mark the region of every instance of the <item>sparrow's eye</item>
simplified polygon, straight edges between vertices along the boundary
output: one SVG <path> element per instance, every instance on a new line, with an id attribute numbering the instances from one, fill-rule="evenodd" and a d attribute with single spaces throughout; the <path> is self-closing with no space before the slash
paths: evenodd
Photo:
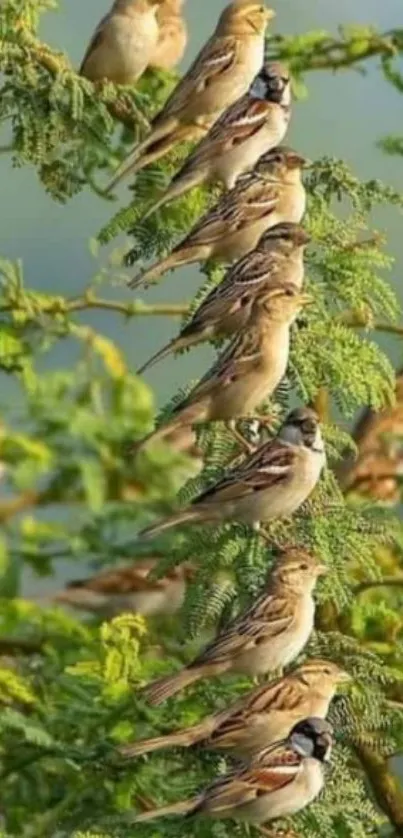
<path id="1" fill-rule="evenodd" d="M 305 562 L 303 563 L 301 563 L 299 567 L 300 567 L 300 570 L 308 570 L 309 565 Z"/>
<path id="2" fill-rule="evenodd" d="M 291 289 L 287 289 L 285 292 L 286 296 L 290 297 L 294 297 L 294 291 Z"/>

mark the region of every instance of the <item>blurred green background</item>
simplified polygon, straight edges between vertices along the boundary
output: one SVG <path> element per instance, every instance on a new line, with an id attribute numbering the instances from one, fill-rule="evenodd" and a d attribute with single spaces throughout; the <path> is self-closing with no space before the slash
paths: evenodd
<path id="1" fill-rule="evenodd" d="M 87 189 L 64 206 L 54 203 L 43 191 L 33 170 L 26 168 L 13 170 L 10 156 L 0 155 L 0 180 L 4 197 L 0 253 L 3 258 L 23 260 L 27 284 L 45 291 L 76 294 L 105 261 L 108 255 L 101 250 L 98 261 L 91 256 L 88 243 L 122 203 L 131 196 L 125 185 L 120 189 L 117 203 L 104 201 Z M 402 133 L 402 100 L 400 95 L 382 79 L 376 60 L 365 65 L 365 75 L 355 69 L 338 73 L 312 73 L 307 76 L 309 98 L 296 103 L 287 142 L 312 158 L 326 155 L 344 158 L 361 178 L 379 178 L 403 190 L 403 170 L 400 158 L 389 158 L 376 147 L 377 139 L 389 133 Z M 280 0 L 272 31 L 293 34 L 314 30 L 328 30 L 336 35 L 338 24 L 371 24 L 383 31 L 402 24 L 402 0 L 338 0 L 337 4 L 330 0 Z M 54 47 L 67 52 L 74 64 L 78 66 L 94 26 L 109 7 L 109 0 L 60 0 L 60 9 L 43 17 L 41 36 Z M 173 318 L 137 318 L 125 325 L 112 314 L 85 315 L 85 319 L 119 342 L 133 368 L 138 366 L 176 331 L 177 325 Z M 173 362 L 162 363 L 150 371 L 148 379 L 161 403 L 187 380 L 198 376 L 209 362 L 210 350 L 202 347 Z M 187 0 L 185 10 L 189 26 L 189 44 L 181 70 L 186 68 L 211 32 L 226 0 Z M 184 268 L 144 295 L 147 302 L 179 302 L 191 298 L 201 278 L 196 268 Z M 403 217 L 392 210 L 377 215 L 376 224 L 387 236 L 388 248 L 396 260 L 392 280 L 403 301 L 400 278 L 403 265 L 401 249 Z M 60 342 L 50 354 L 53 366 L 69 364 L 71 358 L 68 344 Z M 2 376 L 1 408 L 18 398 L 6 377 Z M 396 365 L 402 361 L 399 341 L 388 338 L 384 344 Z M 71 575 L 71 568 L 61 570 L 61 577 Z M 129 293 L 123 288 L 117 292 L 128 299 Z M 7 136 L 2 136 L 1 144 L 7 143 Z"/>

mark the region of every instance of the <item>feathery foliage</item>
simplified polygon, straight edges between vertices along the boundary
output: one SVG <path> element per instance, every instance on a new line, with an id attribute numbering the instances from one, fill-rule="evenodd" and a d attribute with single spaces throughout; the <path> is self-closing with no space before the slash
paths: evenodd
<path id="1" fill-rule="evenodd" d="M 335 415 L 349 418 L 363 404 L 378 409 L 393 402 L 394 372 L 375 340 L 381 326 L 399 332 L 399 305 L 386 279 L 392 261 L 372 219 L 372 209 L 387 205 L 402 210 L 403 197 L 377 181 L 361 183 L 342 161 L 324 158 L 316 162 L 305 180 L 309 198 L 306 225 L 314 240 L 307 254 L 306 284 L 316 300 L 293 329 L 291 362 L 286 381 L 263 408 L 274 427 L 296 401 L 312 402 L 322 410 L 329 466 L 315 493 L 292 520 L 275 522 L 266 528 L 268 542 L 245 526 L 197 527 L 167 534 L 150 547 L 138 546 L 136 531 L 157 511 L 188 501 L 243 455 L 226 429 L 218 424 L 197 431 L 206 467 L 196 476 L 192 460 L 164 445 L 137 458 L 128 455 L 128 444 L 150 430 L 155 410 L 151 389 L 129 369 L 121 347 L 86 323 L 88 313 L 97 309 L 124 320 L 163 314 L 189 315 L 223 273 L 205 266 L 205 280 L 193 302 L 170 305 L 123 301 L 118 289 L 100 298 L 98 284 L 112 281 L 112 271 L 93 278 L 76 298 L 33 292 L 24 281 L 30 266 L 0 262 L 0 372 L 15 385 L 17 407 L 2 403 L 0 533 L 0 767 L 4 836 L 98 838 L 158 835 L 226 838 L 260 834 L 241 825 L 164 819 L 158 826 L 133 826 L 133 811 L 189 797 L 228 767 L 230 761 L 201 749 L 173 750 L 128 762 L 117 755 L 116 745 L 193 724 L 208 713 L 228 706 L 250 687 L 248 679 L 233 676 L 200 684 L 154 710 L 143 702 L 139 688 L 149 679 L 182 666 L 218 626 L 249 604 L 260 588 L 278 548 L 295 542 L 315 552 L 330 569 L 318 592 L 316 630 L 304 655 L 319 655 L 337 661 L 354 675 L 354 685 L 334 702 L 330 713 L 338 740 L 325 792 L 313 806 L 293 819 L 295 834 L 304 838 L 346 838 L 400 834 L 403 827 L 403 797 L 387 759 L 403 748 L 403 653 L 401 625 L 401 589 L 375 585 L 381 578 L 401 575 L 403 529 L 391 510 L 342 494 L 333 470 L 352 441 L 335 423 Z M 8 130 L 13 164 L 34 166 L 45 189 L 55 201 L 67 201 L 82 188 L 94 189 L 104 199 L 100 185 L 105 172 L 141 133 L 175 81 L 170 75 L 148 73 L 136 88 L 95 87 L 75 73 L 68 58 L 38 39 L 38 17 L 58 5 L 52 0 L 5 0 L 0 7 L 0 118 Z M 70 561 L 73 577 L 77 563 L 102 567 L 157 553 L 162 556 L 157 576 L 192 558 L 197 568 L 180 616 L 160 621 L 124 613 L 108 623 L 81 620 L 44 602 L 32 603 L 20 596 L 25 570 L 44 577 L 56 572 L 59 559 Z M 123 232 L 132 231 L 132 260 L 143 262 L 171 248 L 216 195 L 201 188 L 142 223 L 140 216 L 189 150 L 181 145 L 168 159 L 139 174 L 129 206 L 119 210 L 98 235 L 104 245 Z M 269 39 L 268 55 L 289 60 L 297 91 L 302 92 L 308 70 L 347 68 L 379 55 L 384 78 L 402 93 L 403 85 L 397 62 L 403 51 L 403 30 L 380 34 L 369 27 L 341 28 L 337 39 L 322 31 Z M 75 364 L 44 373 L 44 364 L 66 340 L 74 347 Z M 401 138 L 382 140 L 386 151 L 402 154 Z"/>

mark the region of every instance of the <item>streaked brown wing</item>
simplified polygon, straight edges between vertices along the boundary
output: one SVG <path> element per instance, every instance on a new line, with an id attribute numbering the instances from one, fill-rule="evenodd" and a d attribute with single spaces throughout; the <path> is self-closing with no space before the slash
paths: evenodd
<path id="1" fill-rule="evenodd" d="M 248 714 L 269 712 L 272 710 L 281 711 L 292 710 L 301 703 L 302 694 L 302 690 L 296 686 L 296 682 L 286 679 L 279 679 L 279 680 L 266 686 L 257 688 L 257 690 L 250 694 L 250 697 L 245 706 Z"/>
<path id="2" fill-rule="evenodd" d="M 251 456 L 247 457 L 241 466 L 234 469 L 218 483 L 205 491 L 194 500 L 192 504 L 206 503 L 236 499 L 259 490 L 275 486 L 286 479 L 293 465 L 295 458 L 294 448 L 276 439 L 263 445 Z"/>
<path id="3" fill-rule="evenodd" d="M 236 38 L 232 37 L 221 38 L 217 40 L 213 35 L 199 54 L 182 80 L 177 86 L 167 101 L 163 109 L 154 122 L 154 126 L 162 118 L 173 115 L 181 111 L 192 96 L 197 96 L 218 77 L 224 73 L 231 71 L 236 59 L 238 46 Z"/>
<path id="4" fill-rule="evenodd" d="M 262 595 L 257 602 L 247 613 L 236 618 L 205 648 L 192 664 L 196 666 L 204 663 L 226 661 L 231 656 L 247 649 L 252 649 L 269 638 L 274 637 L 288 629 L 293 619 L 292 605 L 286 599 L 281 599 L 277 605 L 277 597 Z"/>
<path id="5" fill-rule="evenodd" d="M 291 784 L 295 779 L 300 768 L 300 759 L 298 755 L 280 745 L 276 749 L 272 749 L 272 758 L 265 764 L 257 758 L 240 770 L 232 772 L 206 790 L 205 803 L 210 810 L 219 811 L 223 809 L 236 807 L 252 801 L 258 796 L 270 794 Z"/>
<path id="6" fill-rule="evenodd" d="M 236 145 L 240 145 L 254 135 L 266 122 L 267 103 L 258 100 L 254 101 L 245 96 L 219 120 L 195 149 L 173 180 L 175 181 L 195 167 L 224 154 L 229 151 Z"/>
<path id="7" fill-rule="evenodd" d="M 230 271 L 225 281 L 229 283 L 235 283 L 239 289 L 245 287 L 249 289 L 253 287 L 257 287 L 273 278 L 274 281 L 279 265 L 279 258 L 275 251 L 272 253 L 265 253 L 256 249 L 250 253 L 246 254 Z"/>
<path id="8" fill-rule="evenodd" d="M 186 239 L 181 242 L 180 248 L 190 245 L 209 243 L 219 240 L 224 232 L 227 237 L 253 221 L 270 214 L 276 205 L 278 198 L 278 192 L 276 188 L 272 187 L 263 193 L 260 187 L 258 193 L 251 183 L 255 178 L 255 174 L 249 174 L 240 178 L 233 190 L 225 194 L 218 202 L 195 226 Z"/>
<path id="9" fill-rule="evenodd" d="M 88 59 L 92 53 L 104 44 L 106 36 L 105 31 L 105 27 L 109 20 L 109 15 L 105 15 L 100 22 L 93 35 L 88 46 L 85 54 L 80 66 L 79 70 L 79 74 L 82 74 L 85 70 L 85 65 Z"/>
<path id="10" fill-rule="evenodd" d="M 224 351 L 220 355 L 215 363 L 203 377 L 192 393 L 192 399 L 199 398 L 210 393 L 212 388 L 218 387 L 225 388 L 239 379 L 245 377 L 254 368 L 260 357 L 260 344 L 255 330 L 248 330 L 233 339 Z"/>

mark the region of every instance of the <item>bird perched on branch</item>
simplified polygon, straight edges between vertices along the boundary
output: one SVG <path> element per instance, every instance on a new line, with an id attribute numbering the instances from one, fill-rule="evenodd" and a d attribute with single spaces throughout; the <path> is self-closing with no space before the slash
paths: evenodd
<path id="1" fill-rule="evenodd" d="M 161 578 L 149 578 L 161 560 L 159 556 L 137 560 L 129 565 L 108 569 L 88 578 L 70 582 L 65 589 L 55 595 L 54 601 L 79 609 L 95 613 L 104 618 L 111 618 L 123 612 L 134 612 L 149 617 L 174 613 L 179 610 L 184 600 L 187 582 L 193 578 L 194 569 L 190 563 L 183 563 L 173 568 Z"/>
<path id="2" fill-rule="evenodd" d="M 159 29 L 156 17 L 157 10 L 165 0 L 115 0 L 111 9 L 100 22 L 93 35 L 82 62 L 79 73 L 94 82 L 108 80 L 117 84 L 132 84 L 142 75 L 156 50 L 159 34 Z"/>
<path id="3" fill-rule="evenodd" d="M 178 336 L 172 340 L 156 353 L 138 371 L 139 375 L 157 361 L 178 350 L 186 349 L 200 342 L 218 337 L 227 337 L 239 332 L 247 326 L 254 305 L 261 295 L 270 294 L 270 290 L 275 288 L 290 291 L 299 291 L 303 285 L 304 267 L 304 250 L 311 237 L 299 225 L 291 223 L 283 223 L 269 229 L 260 239 L 255 250 L 250 252 L 230 269 L 220 283 L 203 300 L 191 319 L 181 330 Z"/>
<path id="4" fill-rule="evenodd" d="M 248 92 L 227 109 L 189 156 L 182 167 L 174 176 L 165 192 L 147 211 L 142 217 L 142 222 L 167 203 L 183 195 L 191 189 L 204 183 L 221 182 L 227 190 L 233 188 L 239 176 L 253 167 L 261 155 L 282 142 L 286 133 L 290 118 L 290 80 L 288 72 L 280 63 L 269 63 L 264 65 L 252 84 Z"/>
<path id="5" fill-rule="evenodd" d="M 306 195 L 301 179 L 301 169 L 310 164 L 304 157 L 288 148 L 279 146 L 260 157 L 254 170 L 239 177 L 233 189 L 223 194 L 215 206 L 204 215 L 171 253 L 127 283 L 130 288 L 136 288 L 143 284 L 147 287 L 166 272 L 187 264 L 210 260 L 229 263 L 240 259 L 255 248 L 265 230 L 283 222 L 300 222 L 305 211 Z M 126 255 L 126 264 L 131 264 L 131 252 Z"/>
<path id="6" fill-rule="evenodd" d="M 330 661 L 311 659 L 286 675 L 252 690 L 227 709 L 206 718 L 196 725 L 164 735 L 124 745 L 118 749 L 123 756 L 130 758 L 165 748 L 181 746 L 187 748 L 199 743 L 209 749 L 228 752 L 233 756 L 244 759 L 250 759 L 256 754 L 276 741 L 285 738 L 295 724 L 308 716 L 325 718 L 338 685 L 351 681 L 351 676 Z"/>
<path id="7" fill-rule="evenodd" d="M 314 601 L 312 595 L 317 579 L 326 569 L 314 556 L 299 548 L 291 548 L 281 553 L 269 575 L 265 590 L 246 612 L 234 619 L 192 662 L 177 673 L 158 679 L 145 688 L 144 697 L 152 704 L 159 704 L 185 687 L 202 679 L 216 676 L 231 671 L 240 672 L 254 677 L 285 666 L 297 657 L 307 643 L 313 627 L 314 613 Z"/>
<path id="8" fill-rule="evenodd" d="M 281 286 L 268 289 L 266 294 L 256 300 L 247 328 L 238 335 L 222 353 L 214 364 L 183 402 L 176 405 L 173 415 L 166 423 L 153 432 L 141 443 L 139 447 L 162 438 L 173 431 L 193 424 L 220 420 L 229 421 L 251 415 L 257 406 L 272 394 L 286 372 L 289 352 L 290 327 L 303 307 L 311 298 L 298 292 L 293 287 Z"/>
<path id="9" fill-rule="evenodd" d="M 158 35 L 158 39 L 155 48 L 150 57 L 149 66 L 156 69 L 171 70 L 181 61 L 186 48 L 188 36 L 186 22 L 182 13 L 182 8 L 184 4 L 184 0 L 163 0 L 157 11 Z"/>
<path id="10" fill-rule="evenodd" d="M 305 808 L 318 796 L 324 785 L 324 764 L 329 761 L 332 747 L 333 728 L 323 719 L 311 717 L 297 723 L 285 740 L 280 741 L 263 750 L 248 764 L 241 764 L 219 778 L 193 799 L 145 812 L 135 818 L 136 824 L 168 815 L 184 815 L 188 817 L 198 814 L 204 814 L 213 818 L 237 820 L 250 824 L 261 824 L 274 819 L 290 816 Z"/>
<path id="11" fill-rule="evenodd" d="M 204 135 L 226 109 L 246 92 L 264 62 L 264 39 L 267 23 L 275 14 L 257 0 L 234 0 L 221 14 L 215 32 L 200 52 L 188 71 L 178 84 L 162 109 L 153 120 L 149 135 L 133 149 L 118 168 L 107 189 L 111 190 L 127 174 L 136 172 L 166 154 L 177 143 Z"/>
<path id="12" fill-rule="evenodd" d="M 139 538 L 147 539 L 178 525 L 190 523 L 196 524 L 215 523 L 237 520 L 254 526 L 278 518 L 291 516 L 309 496 L 317 484 L 326 461 L 324 446 L 317 414 L 311 408 L 298 408 L 289 413 L 275 438 L 263 444 L 253 453 L 247 456 L 241 464 L 232 469 L 217 483 L 195 498 L 189 506 L 139 532 Z"/>

